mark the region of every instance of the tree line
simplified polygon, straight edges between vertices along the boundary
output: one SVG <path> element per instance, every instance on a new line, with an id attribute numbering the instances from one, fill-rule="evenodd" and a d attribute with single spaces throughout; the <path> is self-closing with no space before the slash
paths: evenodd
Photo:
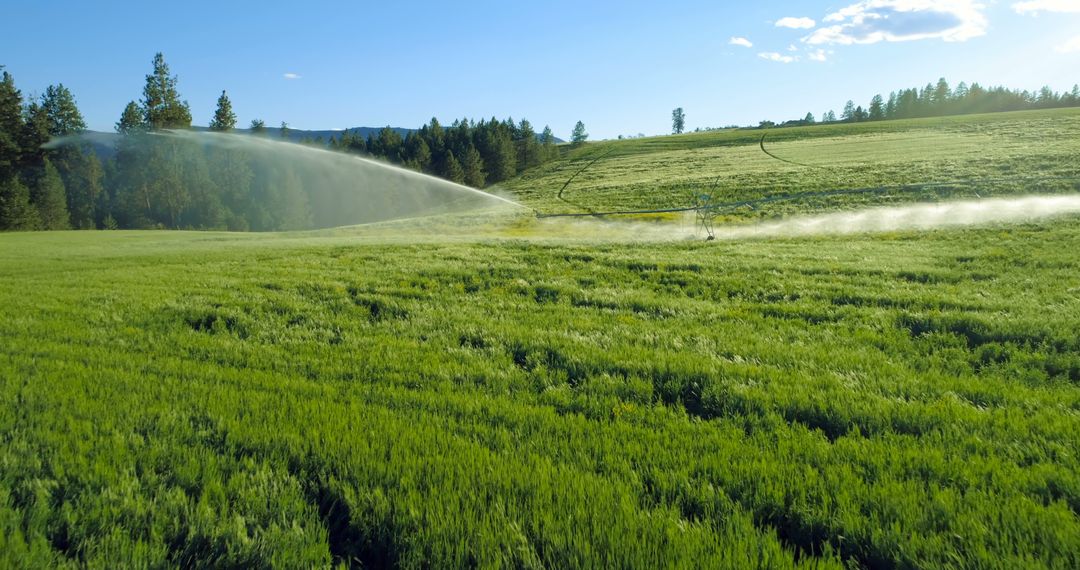
<path id="1" fill-rule="evenodd" d="M 302 229 L 339 221 L 342 197 L 315 196 L 315 180 L 300 166 L 285 161 L 271 164 L 239 149 L 212 148 L 181 138 L 154 136 L 164 130 L 191 130 L 191 108 L 180 96 L 177 80 L 160 53 L 155 56 L 140 99 L 126 104 L 114 129 L 120 136 L 104 161 L 88 142 L 69 138 L 69 144 L 47 145 L 50 140 L 81 134 L 88 129 L 71 92 L 62 85 L 50 86 L 40 98 L 25 102 L 10 73 L 4 71 L 0 85 L 0 230 L 123 228 L 179 228 L 271 231 Z M 372 157 L 480 189 L 500 182 L 559 156 L 556 140 L 549 126 L 538 134 L 528 120 L 456 120 L 447 128 L 436 119 L 403 137 L 389 126 L 366 138 L 347 131 L 320 145 L 336 151 Z M 237 119 L 227 95 L 223 90 L 208 129 L 225 133 L 235 131 Z M 249 132 L 256 136 L 268 136 L 263 120 L 252 120 Z M 585 142 L 584 125 L 575 126 L 575 143 Z M 287 138 L 289 126 L 282 122 L 280 135 Z"/>
<path id="2" fill-rule="evenodd" d="M 1037 91 L 1015 90 L 999 86 L 985 88 L 978 83 L 961 82 L 953 89 L 945 78 L 940 78 L 936 84 L 930 83 L 921 88 L 909 88 L 891 92 L 887 98 L 879 94 L 874 96 L 866 107 L 857 104 L 852 100 L 847 101 L 839 116 L 832 110 L 823 113 L 819 122 L 859 122 L 933 117 L 970 114 L 1073 107 L 1080 106 L 1080 85 L 1074 85 L 1071 91 L 1059 93 L 1046 86 Z M 819 123 L 811 112 L 802 119 L 784 122 L 781 126 L 791 126 Z M 760 127 L 778 126 L 770 121 L 761 121 Z"/>

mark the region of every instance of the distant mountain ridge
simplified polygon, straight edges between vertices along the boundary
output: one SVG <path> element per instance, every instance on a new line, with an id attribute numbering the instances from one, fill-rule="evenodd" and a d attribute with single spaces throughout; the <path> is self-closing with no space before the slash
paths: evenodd
<path id="1" fill-rule="evenodd" d="M 326 143 L 331 137 L 338 138 L 346 131 L 353 135 L 358 134 L 366 139 L 370 135 L 377 135 L 385 127 L 352 127 L 352 128 L 336 130 L 331 129 L 323 130 L 308 130 L 288 128 L 287 140 L 294 142 L 305 140 L 321 140 Z M 265 131 L 271 138 L 280 138 L 281 127 L 266 127 Z M 419 130 L 399 127 L 390 128 L 403 137 L 409 133 Z M 251 134 L 251 129 L 236 128 L 229 132 L 241 134 Z M 192 129 L 196 131 L 208 131 L 209 127 L 193 126 Z"/>

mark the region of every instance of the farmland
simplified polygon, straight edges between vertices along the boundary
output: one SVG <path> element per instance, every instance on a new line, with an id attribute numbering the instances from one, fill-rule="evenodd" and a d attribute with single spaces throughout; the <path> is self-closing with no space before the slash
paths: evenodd
<path id="1" fill-rule="evenodd" d="M 483 228 L 416 222 L 302 233 L 144 232 L 56 232 L 0 236 L 0 567 L 461 567 L 1074 568 L 1080 566 L 1080 228 L 1076 216 L 1025 224 L 855 236 L 735 241 L 604 239 L 583 235 L 548 235 L 526 215 Z M 679 207 L 689 191 L 706 186 L 722 201 L 806 191 L 951 182 L 955 186 L 783 202 L 763 209 L 726 212 L 723 221 L 737 223 L 868 205 L 956 197 L 1075 192 L 1080 169 L 1080 114 L 1074 110 L 774 130 L 763 144 L 784 162 L 761 152 L 759 131 L 730 131 L 586 145 L 505 185 L 528 206 L 545 211 L 579 211 L 556 195 L 568 177 L 599 152 L 610 152 L 568 186 L 564 197 L 586 209 Z"/>

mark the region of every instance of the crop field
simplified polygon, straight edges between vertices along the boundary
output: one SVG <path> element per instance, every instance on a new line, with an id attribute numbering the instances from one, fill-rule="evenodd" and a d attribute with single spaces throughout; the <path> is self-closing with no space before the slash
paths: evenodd
<path id="1" fill-rule="evenodd" d="M 893 192 L 857 197 L 798 199 L 765 211 L 728 212 L 733 219 L 752 219 L 824 208 L 838 208 L 946 197 L 965 198 L 1030 193 L 1076 192 L 1080 185 L 1080 109 L 1069 109 L 856 124 L 843 124 L 768 130 L 738 130 L 590 144 L 570 152 L 567 159 L 543 166 L 506 185 L 529 204 L 547 213 L 678 207 L 687 204 L 687 193 L 709 192 L 717 203 L 794 193 L 884 187 Z M 575 177 L 558 200 L 559 189 L 594 158 L 600 159 Z"/>
<path id="2" fill-rule="evenodd" d="M 404 231 L 359 227 L 304 233 L 256 234 L 148 231 L 0 234 L 0 567 L 807 568 L 1078 568 L 1080 560 L 1080 217 L 959 229 L 734 241 L 550 238 L 526 216 L 500 230 L 443 238 L 438 223 L 410 222 Z M 1080 166 L 1080 112 L 1055 111 L 770 131 L 764 147 L 790 164 L 761 152 L 758 130 L 623 141 L 565 189 L 564 198 L 594 209 L 682 206 L 687 192 L 707 184 L 724 200 L 815 190 L 957 182 L 908 192 L 797 200 L 730 214 L 730 221 L 938 198 L 1076 192 Z M 556 196 L 567 178 L 604 147 L 590 144 L 507 185 L 526 205 L 546 211 L 576 211 Z"/>

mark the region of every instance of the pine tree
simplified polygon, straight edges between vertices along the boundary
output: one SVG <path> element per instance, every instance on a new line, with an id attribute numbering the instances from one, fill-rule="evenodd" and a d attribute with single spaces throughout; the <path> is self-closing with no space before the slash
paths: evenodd
<path id="1" fill-rule="evenodd" d="M 868 116 L 867 118 L 872 121 L 884 120 L 885 116 L 885 110 L 883 97 L 879 94 L 873 97 L 870 106 Z"/>
<path id="2" fill-rule="evenodd" d="M 19 139 L 22 128 L 22 98 L 21 93 L 15 86 L 13 75 L 5 71 L 0 82 L 0 181 L 15 175 L 15 169 L 20 156 Z"/>
<path id="3" fill-rule="evenodd" d="M 70 217 L 70 225 L 78 229 L 89 229 L 95 227 L 95 207 L 102 189 L 103 170 L 92 146 L 86 143 L 69 143 L 47 153 L 59 173 L 66 191 L 68 213 Z M 62 137 L 77 134 L 86 130 L 85 122 L 70 90 L 61 84 L 54 86 L 49 86 L 41 99 L 41 105 L 48 119 L 48 132 L 53 137 Z"/>
<path id="4" fill-rule="evenodd" d="M 25 175 L 29 175 L 38 169 L 43 168 L 46 150 L 42 148 L 50 139 L 49 130 L 49 121 L 45 109 L 39 104 L 35 102 L 27 106 L 25 110 L 25 117 L 19 140 L 20 151 L 19 166 Z"/>
<path id="5" fill-rule="evenodd" d="M 231 103 L 224 90 L 223 90 L 217 102 L 217 106 L 212 120 L 209 125 L 210 131 L 225 132 L 229 131 L 235 128 L 237 119 L 235 114 L 232 110 Z"/>
<path id="6" fill-rule="evenodd" d="M 481 156 L 479 152 L 474 146 L 470 145 L 464 157 L 463 172 L 463 176 L 464 184 L 471 187 L 478 188 L 483 188 L 485 184 L 485 179 L 484 164 Z"/>
<path id="7" fill-rule="evenodd" d="M 948 83 L 944 77 L 941 77 L 934 88 L 931 101 L 938 114 L 943 114 L 945 111 L 945 107 L 952 96 L 952 93 Z"/>
<path id="8" fill-rule="evenodd" d="M 85 131 L 87 126 L 77 106 L 72 92 L 62 84 L 47 87 L 45 92 L 41 99 L 41 104 L 45 111 L 48 118 L 50 135 L 58 137 L 76 134 Z"/>
<path id="9" fill-rule="evenodd" d="M 426 172 L 430 171 L 431 165 L 431 153 L 426 141 L 420 132 L 411 132 L 405 137 L 403 154 L 404 162 L 409 167 L 419 171 Z"/>
<path id="10" fill-rule="evenodd" d="M 58 159 L 64 163 L 61 172 L 67 193 L 68 209 L 72 226 L 77 229 L 92 229 L 96 226 L 97 207 L 103 192 L 103 183 L 104 173 L 100 161 L 91 147 L 75 147 L 70 148 L 70 152 L 62 152 Z"/>
<path id="11" fill-rule="evenodd" d="M 55 167 L 48 159 L 44 159 L 44 163 L 37 176 L 30 194 L 30 200 L 39 218 L 38 228 L 46 230 L 58 230 L 71 228 L 67 207 L 66 191 L 59 173 Z"/>
<path id="12" fill-rule="evenodd" d="M 588 136 L 583 122 L 579 120 L 576 124 L 571 135 L 571 143 L 575 146 L 580 146 L 587 140 Z"/>
<path id="13" fill-rule="evenodd" d="M 806 124 L 815 124 L 816 120 L 812 112 L 808 112 L 802 121 Z"/>
<path id="14" fill-rule="evenodd" d="M 848 100 L 844 107 L 841 117 L 842 120 L 846 122 L 852 122 L 856 120 L 855 113 L 855 105 L 852 100 Z"/>
<path id="15" fill-rule="evenodd" d="M 487 183 L 494 184 L 512 177 L 516 174 L 516 161 L 514 144 L 508 131 L 503 124 L 493 118 L 491 121 L 481 124 L 478 128 L 476 139 L 477 148 L 481 155 L 485 167 Z"/>
<path id="16" fill-rule="evenodd" d="M 556 158 L 558 152 L 555 143 L 555 138 L 551 129 L 550 126 L 545 125 L 545 126 L 540 138 L 542 151 L 541 152 L 544 161 L 548 161 Z"/>
<path id="17" fill-rule="evenodd" d="M 460 163 L 455 157 L 452 151 L 447 150 L 446 157 L 443 169 L 444 177 L 449 180 L 456 183 L 461 184 L 465 184 L 465 173 Z"/>
<path id="18" fill-rule="evenodd" d="M 5 179 L 0 179 L 0 230 L 22 231 L 35 229 L 38 219 L 37 214 L 30 202 L 29 190 L 20 182 L 16 176 L 10 176 Z"/>
<path id="19" fill-rule="evenodd" d="M 290 130 L 286 121 L 282 121 L 280 125 L 279 133 L 279 137 L 284 140 L 289 140 Z"/>
<path id="20" fill-rule="evenodd" d="M 123 134 L 133 134 L 139 131 L 143 128 L 143 112 L 136 102 L 132 101 L 128 103 L 115 127 L 117 132 Z"/>
<path id="21" fill-rule="evenodd" d="M 685 114 L 682 107 L 678 107 L 672 111 L 672 130 L 673 134 L 680 134 L 684 131 L 685 125 Z"/>
<path id="22" fill-rule="evenodd" d="M 251 134 L 258 135 L 264 135 L 266 132 L 265 122 L 260 119 L 253 119 L 250 124 L 249 129 Z"/>
<path id="23" fill-rule="evenodd" d="M 188 104 L 180 100 L 177 86 L 178 78 L 170 74 L 169 68 L 160 52 L 154 56 L 152 73 L 146 76 L 146 84 L 144 88 L 141 106 L 143 113 L 144 125 L 151 130 L 164 129 L 185 129 L 191 126 L 191 114 Z"/>
<path id="24" fill-rule="evenodd" d="M 519 144 L 518 166 L 517 170 L 520 172 L 537 165 L 541 162 L 539 151 L 539 146 L 535 132 L 529 121 L 523 119 L 520 123 L 517 130 L 520 137 Z"/>
<path id="25" fill-rule="evenodd" d="M 400 163 L 401 161 L 403 146 L 404 142 L 400 134 L 390 126 L 386 126 L 380 130 L 379 134 L 375 141 L 376 154 L 383 157 L 387 160 L 394 163 Z"/>

